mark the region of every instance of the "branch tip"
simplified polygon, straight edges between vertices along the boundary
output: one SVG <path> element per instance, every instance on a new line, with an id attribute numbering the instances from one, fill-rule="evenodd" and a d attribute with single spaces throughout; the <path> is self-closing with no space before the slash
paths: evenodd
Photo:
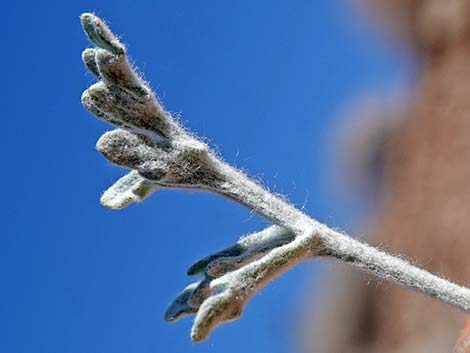
<path id="1" fill-rule="evenodd" d="M 189 300 L 199 283 L 192 283 L 183 290 L 174 300 L 170 305 L 166 311 L 164 315 L 164 319 L 168 322 L 172 322 L 176 321 L 185 316 L 193 314 L 197 312 L 197 308 L 195 308 L 189 305 Z"/>
<path id="2" fill-rule="evenodd" d="M 96 51 L 94 48 L 86 48 L 82 53 L 82 60 L 85 65 L 90 72 L 97 78 L 99 79 L 100 77 L 100 73 L 95 59 Z"/>
<path id="3" fill-rule="evenodd" d="M 103 206 L 115 210 L 119 210 L 124 208 L 133 203 L 141 202 L 160 187 L 156 184 L 151 183 L 143 178 L 136 171 L 132 171 L 121 178 L 105 191 L 101 197 L 100 201 Z"/>
<path id="4" fill-rule="evenodd" d="M 116 55 L 124 55 L 126 51 L 124 46 L 110 30 L 104 22 L 100 18 L 95 15 L 91 13 L 85 13 L 80 16 L 83 29 L 92 43 L 94 43 L 97 47 L 108 50 Z"/>

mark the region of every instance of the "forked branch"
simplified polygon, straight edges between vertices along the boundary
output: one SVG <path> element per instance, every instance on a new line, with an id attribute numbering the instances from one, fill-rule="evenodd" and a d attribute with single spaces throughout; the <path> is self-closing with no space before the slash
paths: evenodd
<path id="1" fill-rule="evenodd" d="M 104 206 L 114 209 L 120 209 L 133 202 L 140 201 L 159 188 L 197 189 L 215 193 L 235 201 L 260 214 L 274 224 L 262 231 L 242 238 L 233 246 L 209 256 L 195 263 L 188 271 L 188 275 L 202 275 L 202 280 L 188 286 L 173 302 L 164 317 L 170 322 L 186 315 L 196 314 L 191 336 L 194 341 L 204 340 L 217 325 L 239 317 L 248 300 L 268 283 L 299 263 L 315 256 L 329 256 L 351 264 L 377 276 L 414 289 L 466 311 L 470 311 L 470 290 L 440 278 L 405 261 L 374 248 L 321 224 L 308 216 L 281 197 L 273 194 L 239 170 L 226 163 L 204 143 L 177 123 L 163 108 L 147 84 L 136 73 L 127 59 L 125 47 L 101 20 L 93 14 L 82 14 L 81 19 L 83 28 L 95 47 L 83 51 L 83 62 L 99 81 L 86 90 L 82 96 L 83 105 L 93 114 L 115 126 L 115 130 L 105 133 L 97 142 L 97 149 L 112 163 L 132 170 L 129 174 L 120 179 L 103 194 L 101 201 Z"/>

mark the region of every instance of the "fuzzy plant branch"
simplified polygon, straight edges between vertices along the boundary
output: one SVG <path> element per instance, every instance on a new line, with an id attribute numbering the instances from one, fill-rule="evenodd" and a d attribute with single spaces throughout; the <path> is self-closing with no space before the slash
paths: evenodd
<path id="1" fill-rule="evenodd" d="M 194 189 L 215 193 L 238 202 L 274 224 L 262 231 L 242 237 L 236 244 L 196 262 L 188 271 L 189 275 L 200 275 L 201 279 L 185 288 L 172 303 L 165 314 L 165 320 L 174 321 L 186 315 L 196 315 L 191 334 L 192 340 L 203 341 L 217 325 L 238 318 L 249 299 L 267 284 L 302 261 L 319 256 L 335 258 L 377 276 L 436 298 L 465 311 L 470 311 L 470 290 L 415 267 L 403 259 L 391 255 L 329 228 L 306 215 L 280 196 L 273 194 L 239 170 L 226 163 L 199 139 L 187 131 L 166 112 L 146 82 L 137 74 L 128 60 L 125 47 L 101 20 L 92 14 L 81 15 L 83 29 L 95 47 L 86 49 L 82 57 L 86 67 L 99 80 L 82 94 L 82 103 L 91 113 L 113 125 L 115 129 L 104 134 L 97 143 L 97 148 L 111 163 L 130 169 L 130 173 L 120 179 L 103 194 L 101 201 L 104 206 L 114 209 L 121 209 L 133 202 L 138 202 L 160 188 Z"/>

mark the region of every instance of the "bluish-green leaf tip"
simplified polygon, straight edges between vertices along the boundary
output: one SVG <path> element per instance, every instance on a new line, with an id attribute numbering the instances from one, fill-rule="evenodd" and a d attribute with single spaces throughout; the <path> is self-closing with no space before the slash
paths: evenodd
<path id="1" fill-rule="evenodd" d="M 170 305 L 165 313 L 164 318 L 167 322 L 173 322 L 185 316 L 193 314 L 197 312 L 197 308 L 192 307 L 188 302 L 191 296 L 198 285 L 198 283 L 193 283 L 185 288 L 175 299 Z"/>
<path id="2" fill-rule="evenodd" d="M 208 261 L 204 259 L 199 261 L 198 261 L 190 266 L 188 270 L 187 271 L 187 275 L 189 276 L 193 276 L 204 273 L 206 267 L 209 261 Z"/>
<path id="3" fill-rule="evenodd" d="M 213 261 L 223 257 L 235 257 L 239 256 L 243 253 L 245 249 L 239 244 L 235 244 L 223 250 L 219 251 L 200 260 L 191 265 L 187 271 L 187 275 L 192 276 L 204 273 L 208 267 Z"/>
<path id="4" fill-rule="evenodd" d="M 91 13 L 83 13 L 80 17 L 83 29 L 92 43 L 93 43 L 98 47 L 109 51 L 116 55 L 124 55 L 126 51 L 124 46 L 110 30 L 104 22 L 100 18 L 95 15 Z"/>

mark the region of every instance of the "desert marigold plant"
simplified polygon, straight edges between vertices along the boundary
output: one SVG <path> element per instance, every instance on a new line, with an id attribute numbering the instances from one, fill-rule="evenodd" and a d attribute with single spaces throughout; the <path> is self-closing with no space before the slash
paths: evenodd
<path id="1" fill-rule="evenodd" d="M 208 145 L 182 127 L 162 106 L 146 82 L 135 72 L 127 57 L 126 48 L 110 30 L 101 19 L 90 13 L 81 15 L 83 29 L 95 47 L 86 49 L 81 56 L 88 70 L 96 76 L 99 82 L 86 89 L 82 96 L 82 103 L 91 113 L 117 128 L 104 134 L 97 142 L 97 148 L 111 163 L 130 169 L 130 173 L 121 178 L 102 195 L 101 204 L 112 209 L 121 209 L 134 202 L 139 202 L 160 188 L 194 189 L 218 194 L 241 204 L 264 217 L 274 225 L 261 231 L 241 237 L 238 242 L 197 262 L 188 269 L 188 276 L 199 276 L 199 280 L 186 287 L 176 298 L 165 313 L 165 320 L 174 321 L 186 315 L 196 315 L 190 337 L 195 341 L 203 341 L 217 325 L 238 318 L 249 299 L 270 282 L 300 262 L 317 257 L 330 257 L 348 263 L 379 277 L 413 289 L 466 311 L 470 311 L 470 290 L 414 266 L 402 258 L 391 255 L 320 223 L 293 206 L 284 198 L 271 192 L 239 170 L 223 161 Z"/>

